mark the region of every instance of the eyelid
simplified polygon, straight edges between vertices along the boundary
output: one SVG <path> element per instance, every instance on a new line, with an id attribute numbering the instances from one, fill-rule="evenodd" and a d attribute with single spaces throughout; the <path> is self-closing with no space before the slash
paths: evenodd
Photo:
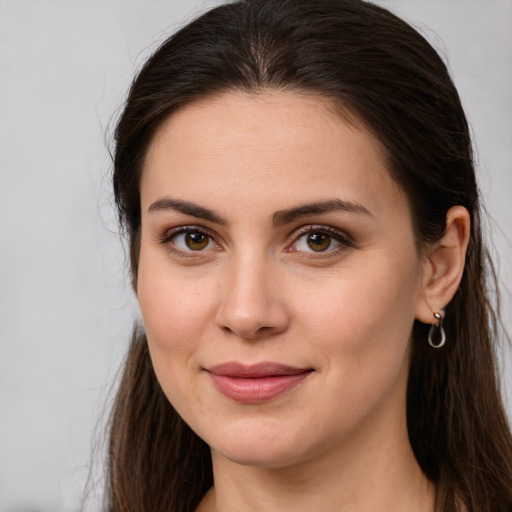
<path id="1" fill-rule="evenodd" d="M 211 249 L 200 250 L 196 251 L 191 250 L 189 251 L 185 251 L 180 249 L 172 243 L 172 239 L 178 235 L 189 233 L 200 233 L 209 237 L 216 245 L 215 249 L 220 249 L 221 247 L 217 239 L 218 237 L 210 230 L 202 226 L 196 225 L 181 225 L 183 226 L 178 226 L 165 230 L 163 234 L 158 237 L 158 243 L 164 246 L 168 252 L 174 255 L 177 255 L 183 258 L 197 258 L 204 257 L 206 253 L 210 253 Z"/>
<path id="2" fill-rule="evenodd" d="M 320 224 L 308 224 L 295 229 L 286 242 L 285 251 L 290 253 L 294 252 L 303 254 L 310 258 L 325 258 L 347 249 L 355 246 L 353 239 L 347 232 L 332 226 Z M 173 227 L 164 231 L 162 235 L 158 237 L 158 243 L 165 246 L 166 250 L 172 254 L 185 258 L 196 258 L 205 257 L 205 254 L 210 253 L 212 249 L 183 251 L 171 243 L 173 238 L 179 235 L 194 232 L 203 234 L 209 237 L 216 245 L 214 249 L 218 250 L 222 248 L 218 235 L 209 229 L 199 225 L 183 225 Z M 310 233 L 323 233 L 330 236 L 341 244 L 340 246 L 321 252 L 293 250 L 293 246 L 301 237 Z"/>
<path id="3" fill-rule="evenodd" d="M 313 224 L 309 225 L 304 225 L 293 232 L 287 245 L 285 251 L 288 252 L 303 252 L 309 256 L 306 257 L 317 258 L 328 257 L 338 252 L 354 247 L 355 245 L 353 238 L 346 232 L 332 226 L 319 224 Z M 325 233 L 333 238 L 341 244 L 341 246 L 321 252 L 316 252 L 294 251 L 291 247 L 303 236 L 310 233 Z"/>
<path id="4" fill-rule="evenodd" d="M 165 230 L 158 240 L 162 244 L 166 243 L 178 234 L 190 232 L 198 232 L 209 236 L 214 239 L 214 237 L 210 230 L 201 226 L 195 225 L 181 225 L 179 226 L 173 227 Z"/>

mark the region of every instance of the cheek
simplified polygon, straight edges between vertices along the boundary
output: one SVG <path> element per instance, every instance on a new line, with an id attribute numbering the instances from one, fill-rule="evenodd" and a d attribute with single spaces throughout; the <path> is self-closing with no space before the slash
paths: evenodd
<path id="1" fill-rule="evenodd" d="M 193 352 L 213 313 L 214 293 L 214 288 L 206 282 L 202 281 L 203 285 L 198 284 L 194 278 L 190 276 L 177 275 L 169 271 L 159 271 L 157 266 L 141 258 L 139 269 L 137 294 L 151 351 L 155 358 L 163 357 L 183 363 L 183 359 Z"/>
<path id="2" fill-rule="evenodd" d="M 331 357 L 349 358 L 362 367 L 367 359 L 372 358 L 369 368 L 381 360 L 388 362 L 396 353 L 397 363 L 407 350 L 414 319 L 417 296 L 418 269 L 413 258 L 406 259 L 402 257 L 401 262 L 393 259 L 374 260 L 372 265 L 346 269 L 342 274 L 323 281 L 322 286 L 312 287 L 299 307 L 306 327 L 321 350 Z"/>
<path id="3" fill-rule="evenodd" d="M 198 366 L 195 356 L 208 321 L 210 297 L 205 289 L 202 294 L 190 289 L 190 282 L 171 275 L 155 272 L 151 266 L 147 266 L 141 260 L 137 292 L 145 328 L 151 360 L 158 381 L 167 398 L 182 415 L 188 410 L 189 403 L 198 401 L 197 389 L 190 384 L 190 377 L 196 373 Z"/>
<path id="4" fill-rule="evenodd" d="M 311 339 L 322 354 L 325 365 L 325 393 L 329 402 L 343 404 L 335 414 L 341 424 L 350 423 L 349 418 L 365 418 L 381 404 L 397 399 L 396 411 L 402 408 L 409 365 L 410 343 L 414 314 L 412 306 L 414 289 L 410 285 L 411 280 L 377 279 L 374 274 L 365 279 L 346 280 L 340 283 L 336 290 L 329 288 L 327 295 L 331 299 L 314 301 L 314 311 L 310 311 L 306 320 Z"/>

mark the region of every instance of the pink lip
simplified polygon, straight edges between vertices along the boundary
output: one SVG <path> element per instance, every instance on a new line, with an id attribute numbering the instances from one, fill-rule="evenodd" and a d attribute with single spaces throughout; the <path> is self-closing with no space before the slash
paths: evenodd
<path id="1" fill-rule="evenodd" d="M 212 367 L 207 370 L 218 391 L 228 398 L 241 403 L 254 404 L 270 401 L 280 395 L 297 387 L 314 369 L 308 368 L 301 368 L 288 366 L 276 363 L 262 363 L 248 366 L 234 362 L 230 362 Z"/>

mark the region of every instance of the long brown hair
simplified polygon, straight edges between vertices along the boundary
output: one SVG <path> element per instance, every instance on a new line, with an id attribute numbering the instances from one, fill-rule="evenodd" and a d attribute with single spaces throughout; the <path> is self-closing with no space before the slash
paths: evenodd
<path id="1" fill-rule="evenodd" d="M 462 204 L 471 215 L 471 235 L 463 278 L 457 294 L 446 309 L 445 328 L 448 342 L 442 350 L 430 349 L 426 343 L 427 326 L 416 322 L 413 331 L 413 351 L 407 395 L 407 414 L 410 442 L 422 470 L 437 486 L 437 511 L 502 512 L 512 510 L 512 439 L 500 395 L 495 360 L 497 318 L 489 295 L 495 279 L 482 239 L 479 199 L 467 122 L 457 93 L 443 61 L 419 33 L 387 10 L 360 0 L 241 0 L 212 9 L 170 37 L 149 59 L 134 81 L 116 130 L 113 184 L 120 222 L 128 238 L 133 282 L 136 286 L 141 221 L 139 183 L 145 153 L 158 126 L 177 109 L 197 99 L 227 90 L 307 90 L 331 99 L 356 116 L 377 136 L 386 151 L 390 173 L 409 197 L 418 244 L 439 240 L 444 231 L 447 209 Z M 152 368 L 144 332 L 134 332 L 113 412 L 110 433 L 108 499 L 111 512 L 192 512 L 213 482 L 209 449 L 181 419 L 161 391 Z"/>

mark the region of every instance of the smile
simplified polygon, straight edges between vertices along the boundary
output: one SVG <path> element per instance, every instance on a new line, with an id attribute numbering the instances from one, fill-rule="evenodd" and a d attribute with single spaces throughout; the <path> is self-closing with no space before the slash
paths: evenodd
<path id="1" fill-rule="evenodd" d="M 248 366 L 237 363 L 225 363 L 211 368 L 207 370 L 217 390 L 226 397 L 239 403 L 252 404 L 267 402 L 286 392 L 294 389 L 315 370 L 308 368 L 302 368 L 292 367 L 275 363 L 264 363 Z"/>

